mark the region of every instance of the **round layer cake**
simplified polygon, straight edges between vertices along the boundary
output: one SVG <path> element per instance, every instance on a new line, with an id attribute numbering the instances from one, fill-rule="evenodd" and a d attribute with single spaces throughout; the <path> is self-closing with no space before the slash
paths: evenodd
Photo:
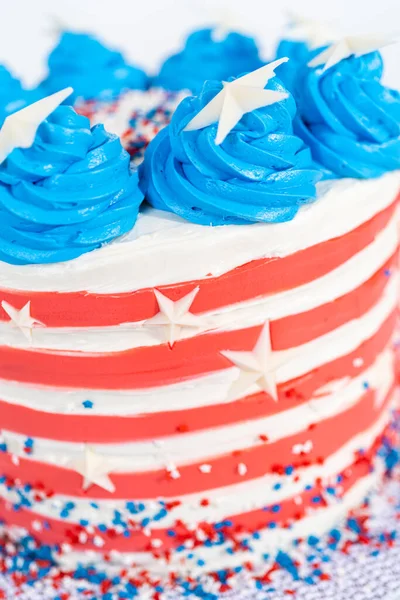
<path id="1" fill-rule="evenodd" d="M 378 175 L 375 165 L 373 179 L 320 179 L 325 170 L 314 162 L 309 149 L 293 130 L 296 107 L 268 66 L 227 84 L 211 83 L 200 96 L 183 100 L 168 126 L 152 141 L 139 174 L 141 193 L 118 139 L 66 107 L 57 108 L 39 128 L 32 148 L 16 148 L 0 166 L 1 216 L 6 226 L 0 241 L 0 416 L 3 439 L 0 457 L 0 516 L 9 537 L 32 541 L 31 551 L 47 552 L 68 571 L 80 564 L 124 564 L 135 581 L 162 576 L 169 581 L 251 566 L 261 576 L 298 538 L 321 535 L 346 517 L 381 480 L 383 465 L 379 450 L 395 403 L 394 332 L 398 299 L 398 211 L 400 178 L 398 171 Z M 315 147 L 321 128 L 303 117 L 302 125 L 311 129 Z M 235 120 L 225 104 L 236 98 L 242 114 Z M 378 151 L 381 171 L 395 169 L 395 161 L 386 168 Z M 353 165 L 354 152 L 348 151 L 348 165 Z M 144 193 L 148 202 L 137 214 Z M 369 143 L 381 151 L 379 139 Z"/>

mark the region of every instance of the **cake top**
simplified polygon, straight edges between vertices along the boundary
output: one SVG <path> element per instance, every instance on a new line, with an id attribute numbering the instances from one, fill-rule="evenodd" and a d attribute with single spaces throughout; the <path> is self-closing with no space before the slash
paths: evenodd
<path id="1" fill-rule="evenodd" d="M 49 263 L 69 260 L 97 248 L 130 230 L 135 223 L 142 196 L 139 190 L 136 175 L 130 175 L 129 156 L 122 148 L 119 138 L 106 132 L 101 124 L 91 129 L 88 118 L 78 115 L 71 106 L 57 106 L 68 95 L 61 92 L 40 101 L 8 117 L 0 132 L 0 219 L 2 225 L 0 236 L 0 260 L 14 264 Z"/>
<path id="2" fill-rule="evenodd" d="M 148 200 L 154 207 L 172 212 L 192 222 L 207 225 L 242 224 L 252 222 L 278 222 L 293 219 L 302 204 L 316 198 L 316 183 L 321 174 L 313 165 L 309 150 L 293 132 L 292 122 L 296 112 L 295 102 L 275 77 L 274 69 L 285 60 L 282 59 L 228 83 L 207 82 L 199 96 L 184 99 L 177 109 L 169 126 L 159 133 L 149 146 L 141 170 L 141 186 Z"/>
<path id="3" fill-rule="evenodd" d="M 171 90 L 180 90 L 187 89 L 194 93 L 200 92 L 204 82 L 210 79 L 220 81 L 256 69 L 262 65 L 257 46 L 253 38 L 244 35 L 236 32 L 228 32 L 222 36 L 216 35 L 215 29 L 208 28 L 193 32 L 187 39 L 184 49 L 166 60 L 153 84 Z"/>
<path id="4" fill-rule="evenodd" d="M 78 98 L 89 99 L 100 99 L 109 100 L 118 97 L 124 90 L 133 89 L 146 89 L 148 85 L 148 78 L 144 71 L 127 63 L 120 52 L 109 49 L 91 35 L 66 31 L 61 36 L 59 43 L 53 50 L 48 58 L 49 76 L 40 84 L 48 94 L 71 84 L 74 88 L 74 92 L 68 101 L 73 102 Z"/>
<path id="5" fill-rule="evenodd" d="M 385 40 L 367 36 L 357 36 L 345 38 L 331 45 L 326 49 L 318 53 L 305 65 L 301 68 L 297 86 L 298 115 L 295 122 L 295 131 L 311 149 L 314 159 L 334 176 L 339 177 L 370 178 L 379 176 L 386 172 L 400 168 L 400 92 L 385 87 L 382 83 L 383 63 L 381 55 L 375 48 L 384 45 Z"/>

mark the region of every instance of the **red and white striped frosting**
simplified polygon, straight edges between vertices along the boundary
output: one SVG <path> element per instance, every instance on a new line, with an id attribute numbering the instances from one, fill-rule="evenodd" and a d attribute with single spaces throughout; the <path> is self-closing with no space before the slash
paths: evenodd
<path id="1" fill-rule="evenodd" d="M 0 484 L 0 516 L 8 525 L 25 528 L 43 542 L 62 544 L 70 551 L 63 561 L 91 559 L 100 553 L 120 551 L 123 560 L 148 566 L 156 571 L 167 563 L 175 568 L 230 566 L 244 560 L 244 549 L 226 552 L 242 536 L 258 531 L 255 547 L 262 553 L 285 543 L 290 537 L 322 531 L 361 500 L 380 474 L 370 472 L 377 441 L 388 423 L 395 390 L 393 338 L 399 287 L 398 173 L 392 173 L 373 181 L 338 180 L 322 191 L 320 199 L 287 224 L 208 228 L 187 223 L 173 216 L 151 210 L 141 216 L 133 232 L 124 239 L 66 264 L 18 266 L 0 263 L 0 421 L 7 450 L 0 454 L 0 473 L 8 478 Z M 214 536 L 216 524 L 227 521 L 232 535 L 219 545 L 206 545 L 201 542 Z M 17 512 L 11 509 L 15 493 L 31 483 L 31 503 Z M 258 340 L 262 340 L 267 369 L 252 367 Z M 123 535 L 116 514 L 129 523 L 130 533 Z M 128 514 L 131 502 L 140 504 L 139 515 Z M 322 491 L 334 487 L 333 503 Z M 322 502 L 315 504 L 315 494 L 322 494 Z"/>

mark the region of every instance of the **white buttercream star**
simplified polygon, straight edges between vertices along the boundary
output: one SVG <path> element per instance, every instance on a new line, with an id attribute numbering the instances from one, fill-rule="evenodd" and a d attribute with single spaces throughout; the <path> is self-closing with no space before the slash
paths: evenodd
<path id="1" fill-rule="evenodd" d="M 333 43 L 326 49 L 312 59 L 307 65 L 311 67 L 318 67 L 324 65 L 323 71 L 325 71 L 343 60 L 352 56 L 359 57 L 389 45 L 396 43 L 396 40 L 387 36 L 360 35 L 358 36 L 347 36 Z"/>
<path id="2" fill-rule="evenodd" d="M 3 125 L 0 131 L 0 164 L 4 161 L 11 152 L 16 148 L 28 148 L 33 145 L 38 127 L 73 91 L 73 87 L 68 87 L 36 102 L 6 117 Z"/>
<path id="3" fill-rule="evenodd" d="M 159 291 L 155 289 L 154 291 L 158 304 L 160 312 L 146 322 L 146 325 L 159 325 L 166 326 L 168 333 L 167 339 L 171 348 L 180 338 L 181 329 L 185 327 L 193 328 L 197 328 L 208 325 L 203 317 L 192 314 L 189 310 L 200 288 L 196 287 L 188 294 L 179 300 L 175 302 L 164 295 Z"/>
<path id="4" fill-rule="evenodd" d="M 269 394 L 276 403 L 278 400 L 278 396 L 276 378 L 276 362 L 272 359 L 272 354 L 270 332 L 270 325 L 268 321 L 263 328 L 257 342 L 252 351 L 224 351 L 220 353 L 241 370 L 239 376 L 233 383 L 229 392 L 229 397 L 233 399 L 242 396 L 253 384 L 257 384 L 259 388 Z"/>
<path id="5" fill-rule="evenodd" d="M 83 456 L 69 462 L 67 466 L 83 476 L 83 489 L 86 490 L 93 485 L 96 485 L 112 493 L 115 491 L 115 486 L 109 476 L 109 462 L 107 458 L 96 453 L 90 446 L 86 445 Z"/>
<path id="6" fill-rule="evenodd" d="M 184 131 L 192 131 L 204 128 L 213 123 L 218 122 L 218 128 L 215 142 L 218 146 L 224 141 L 226 137 L 245 114 L 262 107 L 274 104 L 288 97 L 288 93 L 264 89 L 269 80 L 275 76 L 275 69 L 281 64 L 289 60 L 285 57 L 268 64 L 231 82 L 222 82 L 224 88 L 185 126 Z"/>
<path id="7" fill-rule="evenodd" d="M 31 316 L 30 311 L 31 302 L 29 300 L 22 309 L 17 309 L 5 301 L 1 301 L 1 305 L 3 309 L 7 314 L 10 318 L 12 323 L 21 330 L 21 331 L 30 343 L 32 343 L 32 339 L 33 329 L 34 325 L 39 325 L 43 326 L 44 324 L 40 321 L 36 319 Z"/>
<path id="8" fill-rule="evenodd" d="M 307 18 L 292 12 L 288 13 L 289 23 L 286 37 L 291 40 L 306 42 L 310 49 L 315 49 L 319 47 L 324 46 L 336 39 L 337 39 L 337 34 L 327 25 L 316 20 Z"/>

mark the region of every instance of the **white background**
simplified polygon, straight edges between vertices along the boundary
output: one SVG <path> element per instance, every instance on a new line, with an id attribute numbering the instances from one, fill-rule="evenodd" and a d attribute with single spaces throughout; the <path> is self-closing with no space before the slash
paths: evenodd
<path id="1" fill-rule="evenodd" d="M 1 11 L 0 26 L 0 61 L 11 69 L 27 83 L 31 84 L 46 73 L 46 56 L 56 40 L 57 27 L 76 28 L 96 33 L 106 42 L 124 51 L 127 56 L 150 71 L 154 71 L 162 58 L 178 48 L 189 30 L 204 24 L 227 20 L 237 29 L 254 34 L 262 48 L 263 56 L 267 59 L 271 57 L 275 43 L 285 23 L 285 11 L 294 11 L 308 17 L 327 22 L 343 33 L 389 33 L 400 40 L 400 0 L 61 0 L 0 0 Z M 400 44 L 384 51 L 386 62 L 386 82 L 400 88 Z"/>

